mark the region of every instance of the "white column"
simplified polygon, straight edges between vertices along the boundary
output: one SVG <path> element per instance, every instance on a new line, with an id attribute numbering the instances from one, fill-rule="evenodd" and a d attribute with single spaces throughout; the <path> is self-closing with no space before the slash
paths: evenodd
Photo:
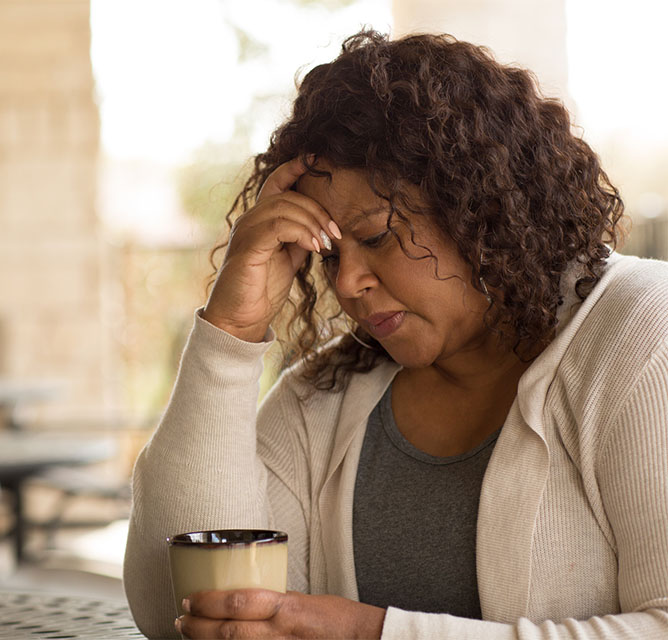
<path id="1" fill-rule="evenodd" d="M 29 0 L 0 3 L 0 222 L 0 375 L 15 379 L 56 378 L 64 383 L 63 397 L 36 408 L 53 419 L 93 415 L 112 409 L 116 401 L 113 391 L 114 357 L 100 292 L 105 288 L 104 255 L 96 209 L 97 166 L 100 128 L 90 56 L 89 0 Z"/>

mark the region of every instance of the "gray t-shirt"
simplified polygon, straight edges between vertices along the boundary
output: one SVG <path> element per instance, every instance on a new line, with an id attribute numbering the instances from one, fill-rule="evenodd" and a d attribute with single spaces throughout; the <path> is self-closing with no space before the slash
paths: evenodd
<path id="1" fill-rule="evenodd" d="M 468 453 L 450 457 L 435 457 L 418 450 L 405 439 L 396 426 L 391 407 L 390 387 L 369 417 L 357 474 L 353 508 L 353 540 L 356 575 L 360 601 L 383 607 L 393 606 L 406 610 L 451 614 L 471 618 L 481 618 L 476 572 L 475 548 L 477 515 L 482 479 L 500 429 Z"/>

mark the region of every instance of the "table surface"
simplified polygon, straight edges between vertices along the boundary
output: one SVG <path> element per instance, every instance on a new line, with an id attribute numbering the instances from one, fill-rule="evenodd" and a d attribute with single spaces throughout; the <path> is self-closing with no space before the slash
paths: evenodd
<path id="1" fill-rule="evenodd" d="M 0 377 L 0 405 L 13 405 L 18 403 L 40 401 L 52 399 L 58 396 L 62 391 L 65 385 L 62 380 L 52 379 L 17 380 Z"/>
<path id="2" fill-rule="evenodd" d="M 106 437 L 94 437 L 52 434 L 33 431 L 0 431 L 0 478 L 14 474 L 31 474 L 43 468 L 59 465 L 78 465 L 92 463 L 110 459 L 116 453 L 116 444 L 113 439 Z"/>
<path id="3" fill-rule="evenodd" d="M 87 598 L 34 592 L 0 591 L 0 640 L 38 639 L 79 639 L 94 640 L 104 638 L 118 640 L 136 639 L 145 637 L 137 628 L 125 602 L 116 600 Z"/>

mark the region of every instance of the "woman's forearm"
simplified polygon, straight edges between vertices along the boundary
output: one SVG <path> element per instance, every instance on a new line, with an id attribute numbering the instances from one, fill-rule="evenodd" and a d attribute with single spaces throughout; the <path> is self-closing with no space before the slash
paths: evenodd
<path id="1" fill-rule="evenodd" d="M 176 384 L 166 411 L 155 433 L 138 458 L 133 478 L 133 504 L 124 571 L 126 592 L 138 625 L 149 636 L 168 637 L 175 634 L 173 627 L 174 610 L 168 566 L 166 536 L 201 529 L 267 526 L 265 512 L 266 471 L 256 455 L 255 426 L 259 378 L 262 371 L 262 357 L 270 343 L 246 343 L 226 334 L 197 317 L 183 356 Z"/>
<path id="2" fill-rule="evenodd" d="M 548 620 L 540 623 L 534 623 L 524 617 L 513 624 L 468 619 L 442 614 L 430 614 L 404 611 L 390 607 L 387 612 L 381 640 L 402 640 L 406 638 L 437 638 L 441 640 L 511 640 L 636 640 L 641 637 L 645 640 L 662 640 L 668 637 L 668 612 L 664 609 L 650 609 L 646 611 L 594 617 L 583 621 L 572 619 L 557 621 Z"/>

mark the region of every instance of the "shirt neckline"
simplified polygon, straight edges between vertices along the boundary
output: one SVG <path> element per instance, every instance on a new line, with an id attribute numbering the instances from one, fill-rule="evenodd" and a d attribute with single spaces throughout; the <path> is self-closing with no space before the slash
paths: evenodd
<path id="1" fill-rule="evenodd" d="M 419 449 L 407 440 L 399 430 L 394 418 L 391 403 L 391 397 L 392 383 L 384 393 L 379 403 L 380 420 L 386 434 L 392 443 L 403 453 L 421 462 L 436 465 L 447 465 L 463 462 L 478 455 L 486 448 L 494 443 L 501 432 L 500 428 L 475 447 L 463 453 L 452 456 L 434 456 Z"/>

